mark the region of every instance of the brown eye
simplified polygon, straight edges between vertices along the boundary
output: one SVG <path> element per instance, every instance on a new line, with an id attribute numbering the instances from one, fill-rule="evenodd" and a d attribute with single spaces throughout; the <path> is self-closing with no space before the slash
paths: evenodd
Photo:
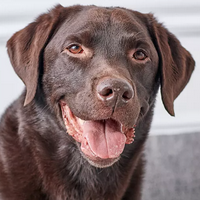
<path id="1" fill-rule="evenodd" d="M 141 61 L 146 59 L 147 57 L 146 53 L 144 51 L 140 50 L 136 51 L 133 55 L 133 57 L 136 61 L 137 60 Z"/>
<path id="2" fill-rule="evenodd" d="M 82 47 L 79 45 L 72 44 L 74 45 L 71 45 L 68 47 L 67 48 L 68 51 L 73 54 L 81 54 L 83 51 Z"/>

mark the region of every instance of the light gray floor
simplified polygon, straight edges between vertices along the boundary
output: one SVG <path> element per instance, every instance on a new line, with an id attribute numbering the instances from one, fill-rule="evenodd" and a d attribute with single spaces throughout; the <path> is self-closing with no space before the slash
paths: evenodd
<path id="1" fill-rule="evenodd" d="M 183 134 L 178 135 L 158 136 L 151 136 L 148 141 L 146 147 L 146 160 L 147 162 L 145 179 L 143 191 L 143 200 L 200 200 L 200 131 L 199 133 Z"/>

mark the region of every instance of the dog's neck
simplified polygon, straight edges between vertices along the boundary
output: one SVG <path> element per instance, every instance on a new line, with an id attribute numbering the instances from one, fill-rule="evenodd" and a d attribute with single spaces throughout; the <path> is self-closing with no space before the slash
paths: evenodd
<path id="1" fill-rule="evenodd" d="M 24 95 L 21 96 L 21 109 L 23 109 L 23 114 L 28 123 L 30 122 L 32 131 L 31 135 L 25 132 L 24 138 L 26 141 L 31 141 L 32 143 L 27 144 L 32 151 L 34 159 L 42 162 L 36 162 L 38 173 L 42 174 L 43 180 L 44 181 L 50 180 L 50 182 L 55 184 L 40 183 L 43 185 L 49 185 L 47 190 L 52 192 L 49 196 L 56 196 L 57 193 L 63 194 L 63 196 L 78 196 L 74 199 L 81 199 L 81 195 L 86 195 L 83 199 L 97 199 L 101 196 L 107 197 L 107 199 L 113 199 L 114 195 L 116 199 L 120 199 L 119 194 L 124 194 L 123 190 L 128 187 L 131 182 L 131 178 L 134 177 L 135 169 L 140 168 L 141 172 L 143 165 L 140 161 L 146 139 L 149 131 L 152 118 L 154 105 L 152 103 L 148 112 L 142 117 L 137 125 L 135 135 L 136 135 L 135 140 L 132 144 L 127 144 L 123 152 L 119 161 L 118 161 L 110 167 L 101 169 L 90 165 L 86 159 L 82 156 L 80 151 L 77 147 L 75 140 L 67 134 L 66 130 L 58 122 L 55 115 L 50 108 L 46 107 L 43 108 L 43 112 L 41 112 L 42 103 L 36 99 L 33 103 L 24 107 L 22 101 Z M 34 113 L 30 116 L 26 116 L 28 110 Z M 65 194 L 66 188 L 67 187 L 70 189 L 66 190 L 72 192 Z M 27 127 L 20 127 L 21 131 Z M 54 142 L 55 138 L 59 141 Z M 47 124 L 51 124 L 51 126 L 46 126 Z M 36 123 L 35 127 L 32 122 Z M 26 140 L 26 136 L 30 138 Z M 73 184 L 73 188 L 69 187 Z M 106 194 L 108 190 L 110 193 Z"/>

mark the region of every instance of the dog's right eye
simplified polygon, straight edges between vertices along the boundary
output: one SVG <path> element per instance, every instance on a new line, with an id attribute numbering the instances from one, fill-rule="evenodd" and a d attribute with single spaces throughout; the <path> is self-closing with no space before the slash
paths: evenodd
<path id="1" fill-rule="evenodd" d="M 136 51 L 133 55 L 133 57 L 135 60 L 142 61 L 146 59 L 148 57 L 144 51 L 140 50 Z"/>
<path id="2" fill-rule="evenodd" d="M 68 51 L 73 54 L 79 54 L 83 53 L 83 50 L 81 46 L 76 44 L 73 44 L 68 47 L 67 48 Z"/>

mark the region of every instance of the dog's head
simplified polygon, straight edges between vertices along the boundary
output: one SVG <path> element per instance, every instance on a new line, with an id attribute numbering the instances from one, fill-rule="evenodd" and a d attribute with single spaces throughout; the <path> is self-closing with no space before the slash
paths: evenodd
<path id="1" fill-rule="evenodd" d="M 164 105 L 169 114 L 174 115 L 173 102 L 183 89 L 189 80 L 194 67 L 194 62 L 190 54 L 181 46 L 180 42 L 149 14 L 144 14 L 121 8 L 100 8 L 93 6 L 76 6 L 65 8 L 59 5 L 48 13 L 41 16 L 22 30 L 16 33 L 7 43 L 8 51 L 12 65 L 18 75 L 26 85 L 26 96 L 24 106 L 28 105 L 35 98 L 37 87 L 41 90 L 47 105 L 55 112 L 58 118 L 62 118 L 62 124 L 77 142 L 88 161 L 94 165 L 106 166 L 115 162 L 123 151 L 125 144 L 132 143 L 134 136 L 134 129 L 137 124 L 146 114 L 153 105 L 159 84 L 161 84 L 161 92 Z"/>

